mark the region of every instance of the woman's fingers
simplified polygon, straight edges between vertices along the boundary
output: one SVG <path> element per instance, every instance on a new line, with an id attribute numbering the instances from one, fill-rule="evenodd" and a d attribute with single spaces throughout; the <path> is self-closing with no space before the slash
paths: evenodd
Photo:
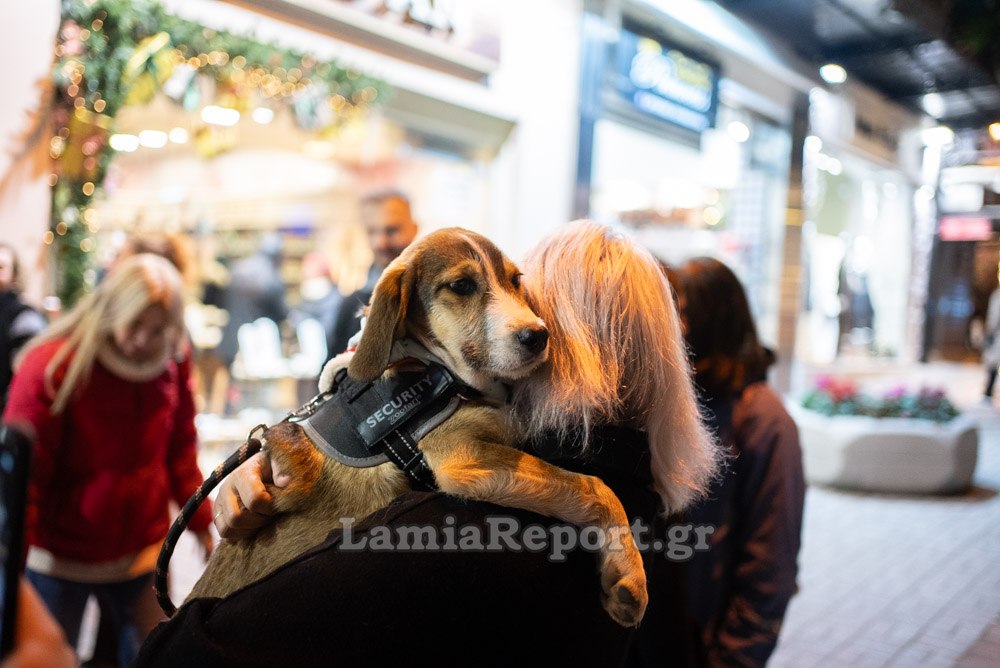
<path id="1" fill-rule="evenodd" d="M 270 460 L 266 453 L 261 452 L 254 455 L 235 470 L 222 482 L 215 503 L 215 525 L 221 537 L 227 540 L 240 540 L 252 536 L 261 527 L 269 523 L 275 511 L 273 498 L 266 488 L 266 483 L 272 483 L 272 472 Z"/>

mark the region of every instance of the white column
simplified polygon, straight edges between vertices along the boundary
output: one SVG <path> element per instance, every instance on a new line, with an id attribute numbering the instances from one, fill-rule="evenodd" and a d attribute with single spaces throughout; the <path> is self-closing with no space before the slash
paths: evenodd
<path id="1" fill-rule="evenodd" d="M 48 155 L 48 108 L 42 107 L 54 55 L 55 38 L 59 23 L 60 3 L 56 0 L 34 0 L 30 2 L 0 2 L 0 58 L 4 64 L 4 104 L 0 105 L 0 239 L 15 246 L 21 263 L 26 299 L 38 304 L 45 289 L 45 265 L 47 247 L 42 244 L 42 236 L 49 226 L 50 190 L 47 181 L 50 171 Z M 32 143 L 25 147 L 26 136 Z"/>

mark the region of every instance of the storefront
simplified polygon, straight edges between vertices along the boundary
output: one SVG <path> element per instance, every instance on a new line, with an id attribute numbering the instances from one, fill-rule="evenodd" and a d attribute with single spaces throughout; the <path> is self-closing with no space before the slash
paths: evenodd
<path id="1" fill-rule="evenodd" d="M 806 364 L 819 366 L 850 359 L 913 360 L 916 341 L 913 314 L 915 267 L 927 259 L 919 256 L 920 211 L 916 197 L 926 199 L 927 189 L 921 190 L 921 148 L 917 119 L 859 87 L 832 90 L 817 88 L 810 95 L 810 136 L 806 138 L 803 168 L 805 222 L 803 227 L 804 301 L 797 340 L 797 358 Z"/>
<path id="2" fill-rule="evenodd" d="M 990 297 L 997 288 L 1000 263 L 1000 164 L 996 164 L 996 147 L 1000 142 L 981 132 L 969 131 L 946 148 L 937 191 L 937 225 L 934 237 L 921 352 L 923 359 L 942 359 L 954 361 L 978 361 L 986 343 L 986 319 Z"/>
<path id="3" fill-rule="evenodd" d="M 732 266 L 746 286 L 763 340 L 774 346 L 778 337 L 780 291 L 792 145 L 791 126 L 795 95 L 809 88 L 809 80 L 764 47 L 752 29 L 716 7 L 693 3 L 643 3 L 595 5 L 585 17 L 584 82 L 601 82 L 582 89 L 577 214 L 628 227 L 655 254 L 670 264 L 703 254 L 717 257 Z"/>

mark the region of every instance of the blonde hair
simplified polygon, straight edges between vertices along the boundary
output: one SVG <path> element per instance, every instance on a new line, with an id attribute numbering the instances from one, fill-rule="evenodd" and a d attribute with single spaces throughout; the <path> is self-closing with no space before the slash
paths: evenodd
<path id="1" fill-rule="evenodd" d="M 515 389 L 513 414 L 529 438 L 554 431 L 565 445 L 584 431 L 578 447 L 587 450 L 589 429 L 602 424 L 623 424 L 647 431 L 654 483 L 667 513 L 680 510 L 705 491 L 716 470 L 721 452 L 703 421 L 696 399 L 679 319 L 669 288 L 656 259 L 626 234 L 589 221 L 574 221 L 540 243 L 523 263 L 524 283 L 536 313 L 545 321 L 551 334 L 550 357 L 542 371 Z"/>
<path id="2" fill-rule="evenodd" d="M 180 274 L 171 262 L 157 255 L 144 253 L 129 257 L 113 268 L 95 290 L 81 299 L 74 307 L 26 345 L 19 355 L 18 361 L 30 350 L 49 341 L 65 339 L 48 364 L 45 371 L 45 389 L 53 397 L 52 414 L 61 413 L 74 391 L 88 379 L 98 352 L 118 328 L 127 327 L 150 305 L 161 305 L 169 315 L 174 337 L 172 353 L 178 354 L 184 338 L 180 334 L 183 327 L 183 305 Z M 64 376 L 56 387 L 56 373 L 67 362 Z"/>

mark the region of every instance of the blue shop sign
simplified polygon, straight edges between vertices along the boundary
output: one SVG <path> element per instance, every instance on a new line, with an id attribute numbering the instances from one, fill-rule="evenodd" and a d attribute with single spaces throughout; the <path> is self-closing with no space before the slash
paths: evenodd
<path id="1" fill-rule="evenodd" d="M 641 111 L 667 121 L 698 132 L 715 125 L 719 73 L 718 68 L 693 58 L 679 50 L 647 37 L 623 29 L 618 47 L 615 73 L 616 89 L 623 98 Z"/>

